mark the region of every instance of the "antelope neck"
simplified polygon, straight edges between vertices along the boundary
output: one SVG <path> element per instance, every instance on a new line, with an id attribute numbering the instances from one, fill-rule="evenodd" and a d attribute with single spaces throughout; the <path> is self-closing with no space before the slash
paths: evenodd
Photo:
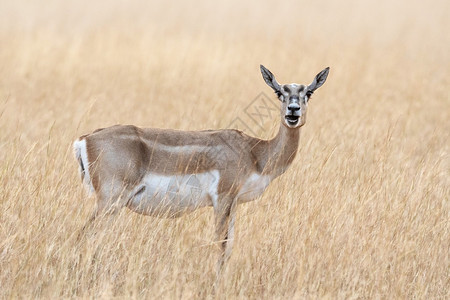
<path id="1" fill-rule="evenodd" d="M 261 167 L 263 175 L 271 175 L 273 178 L 283 174 L 292 162 L 296 155 L 299 143 L 300 132 L 300 128 L 289 128 L 281 124 L 277 134 L 273 139 L 265 141 L 255 146 L 258 163 Z"/>

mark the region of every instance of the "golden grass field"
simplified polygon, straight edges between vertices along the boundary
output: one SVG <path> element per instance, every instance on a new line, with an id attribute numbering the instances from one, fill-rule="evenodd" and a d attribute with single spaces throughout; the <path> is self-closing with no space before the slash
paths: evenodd
<path id="1" fill-rule="evenodd" d="M 238 116 L 260 137 L 273 137 L 279 125 L 278 114 L 267 122 L 265 129 L 257 128 L 246 118 L 245 109 L 262 92 L 277 101 L 261 77 L 259 63 L 269 68 L 281 83 L 295 82 L 307 84 L 326 66 L 332 67 L 327 82 L 315 94 L 310 103 L 307 123 L 302 129 L 299 153 L 289 171 L 272 183 L 260 199 L 239 206 L 234 250 L 216 295 L 224 299 L 450 299 L 450 68 L 449 1 L 357 1 L 223 2 L 105 1 L 0 1 L 0 298 L 103 298 L 192 299 L 213 297 L 217 248 L 214 242 L 213 211 L 209 208 L 172 220 L 141 216 L 124 209 L 118 216 L 101 220 L 80 242 L 74 237 L 95 207 L 82 186 L 71 144 L 79 135 L 116 123 L 189 130 L 228 128 Z"/>

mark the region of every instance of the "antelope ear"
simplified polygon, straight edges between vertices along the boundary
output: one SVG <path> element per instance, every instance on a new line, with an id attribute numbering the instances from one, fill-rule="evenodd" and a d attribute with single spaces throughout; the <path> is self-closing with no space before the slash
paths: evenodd
<path id="1" fill-rule="evenodd" d="M 268 86 L 269 86 L 274 90 L 278 97 L 279 96 L 281 95 L 281 87 L 279 83 L 276 80 L 273 74 L 266 68 L 262 65 L 260 65 L 260 68 L 263 78 Z"/>
<path id="2" fill-rule="evenodd" d="M 313 81 L 308 87 L 308 92 L 312 93 L 317 89 L 322 86 L 325 82 L 329 73 L 329 67 L 327 67 L 319 73 L 316 76 Z"/>

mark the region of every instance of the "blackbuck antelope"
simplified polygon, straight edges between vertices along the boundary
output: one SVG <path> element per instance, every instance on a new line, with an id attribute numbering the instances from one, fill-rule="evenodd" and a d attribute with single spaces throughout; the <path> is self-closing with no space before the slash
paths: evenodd
<path id="1" fill-rule="evenodd" d="M 253 200 L 262 194 L 272 180 L 284 173 L 295 157 L 299 142 L 300 128 L 305 124 L 308 102 L 312 95 L 327 79 L 329 68 L 324 69 L 314 79 L 310 85 L 290 84 L 280 85 L 270 71 L 261 65 L 260 67 L 264 80 L 275 92 L 281 103 L 281 123 L 278 134 L 272 140 L 264 140 L 247 135 L 240 131 L 231 129 L 223 130 L 185 131 L 151 128 L 140 128 L 130 125 L 118 125 L 102 129 L 97 129 L 93 133 L 81 136 L 74 144 L 75 153 L 78 161 L 82 180 L 97 197 L 97 207 L 87 224 L 101 214 L 112 214 L 124 207 L 141 214 L 170 217 L 177 217 L 205 206 L 212 206 L 215 213 L 216 237 L 221 249 L 221 254 L 218 264 L 218 271 L 231 254 L 237 204 Z"/>

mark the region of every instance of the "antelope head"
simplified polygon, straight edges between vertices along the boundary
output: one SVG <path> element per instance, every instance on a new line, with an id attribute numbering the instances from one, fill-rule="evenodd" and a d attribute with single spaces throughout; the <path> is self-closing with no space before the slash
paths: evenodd
<path id="1" fill-rule="evenodd" d="M 309 86 L 294 83 L 288 84 L 279 84 L 272 73 L 262 65 L 260 65 L 262 75 L 265 81 L 275 92 L 281 103 L 281 113 L 282 123 L 289 128 L 299 128 L 305 124 L 308 102 L 316 89 L 323 85 L 327 78 L 329 71 L 329 66 L 316 75 L 313 81 Z"/>

